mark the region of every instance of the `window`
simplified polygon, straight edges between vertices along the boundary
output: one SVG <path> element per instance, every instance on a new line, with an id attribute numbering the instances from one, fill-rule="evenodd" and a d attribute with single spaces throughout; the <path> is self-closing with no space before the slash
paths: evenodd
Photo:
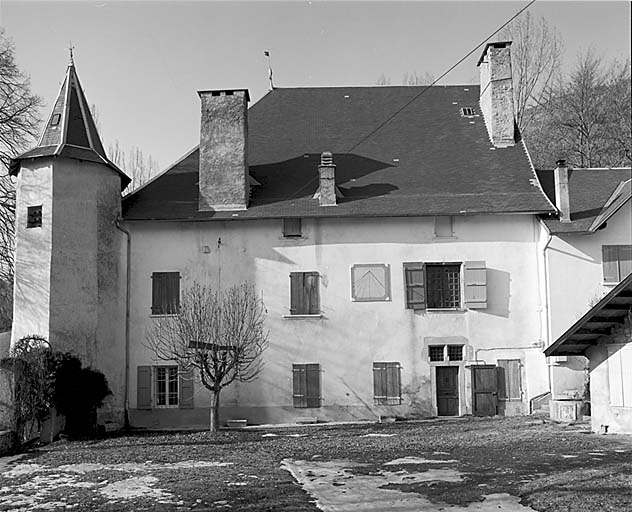
<path id="1" fill-rule="evenodd" d="M 42 227 L 42 206 L 40 205 L 38 206 L 31 206 L 27 207 L 27 228 Z"/>
<path id="2" fill-rule="evenodd" d="M 290 275 L 290 311 L 291 315 L 316 315 L 320 314 L 319 297 L 319 274 L 316 272 L 292 272 Z"/>
<path id="3" fill-rule="evenodd" d="M 453 216 L 439 216 L 434 218 L 434 236 L 440 238 L 446 238 L 454 236 L 453 225 Z"/>
<path id="4" fill-rule="evenodd" d="M 617 283 L 624 279 L 628 274 L 632 273 L 632 245 L 602 245 L 604 283 Z"/>
<path id="5" fill-rule="evenodd" d="M 474 108 L 470 107 L 464 107 L 462 108 L 461 109 L 461 115 L 464 116 L 474 116 L 475 114 L 475 112 Z"/>
<path id="6" fill-rule="evenodd" d="M 373 364 L 374 392 L 374 397 L 375 405 L 401 405 L 401 365 L 397 362 L 378 362 Z"/>
<path id="7" fill-rule="evenodd" d="M 137 409 L 145 409 L 173 407 L 186 408 L 193 408 L 193 374 L 191 370 L 185 370 L 176 366 L 137 366 Z"/>
<path id="8" fill-rule="evenodd" d="M 292 368 L 293 374 L 293 406 L 296 408 L 316 408 L 321 407 L 321 377 L 320 364 L 294 364 Z"/>
<path id="9" fill-rule="evenodd" d="M 152 274 L 152 299 L 151 314 L 156 315 L 176 314 L 179 312 L 180 298 L 180 276 L 179 272 L 156 272 Z"/>
<path id="10" fill-rule="evenodd" d="M 56 127 L 59 125 L 61 118 L 61 114 L 57 114 L 59 113 L 52 115 L 50 126 L 52 127 Z"/>
<path id="11" fill-rule="evenodd" d="M 302 237 L 302 222 L 301 218 L 287 218 L 283 220 L 283 236 L 286 238 L 298 238 Z"/>
<path id="12" fill-rule="evenodd" d="M 356 264 L 351 269 L 351 286 L 352 298 L 356 301 L 385 301 L 390 300 L 390 269 L 388 265 L 380 264 Z"/>
<path id="13" fill-rule="evenodd" d="M 498 398 L 502 400 L 522 400 L 521 379 L 521 361 L 518 359 L 508 359 L 506 360 L 498 360 L 497 363 L 499 375 L 498 381 L 499 387 L 498 394 Z"/>
<path id="14" fill-rule="evenodd" d="M 460 264 L 426 264 L 427 302 L 427 308 L 456 308 L 460 307 L 461 300 L 460 293 Z"/>
<path id="15" fill-rule="evenodd" d="M 177 366 L 170 366 L 168 367 L 155 367 L 155 403 L 157 407 L 178 406 L 178 370 Z"/>
<path id="16" fill-rule="evenodd" d="M 487 307 L 486 281 L 486 267 L 484 261 L 473 261 L 462 263 L 425 263 L 419 262 L 403 264 L 406 296 L 406 308 L 415 310 L 428 309 L 460 309 L 462 302 L 461 296 L 463 296 L 463 305 L 470 309 L 483 309 Z"/>
<path id="17" fill-rule="evenodd" d="M 632 343 L 628 343 L 624 345 L 611 345 L 607 346 L 608 356 L 609 405 L 616 407 L 625 407 L 632 408 L 632 379 L 629 378 L 629 368 L 632 367 Z"/>
<path id="18" fill-rule="evenodd" d="M 460 361 L 463 361 L 463 345 L 430 345 L 428 348 L 430 362 Z"/>

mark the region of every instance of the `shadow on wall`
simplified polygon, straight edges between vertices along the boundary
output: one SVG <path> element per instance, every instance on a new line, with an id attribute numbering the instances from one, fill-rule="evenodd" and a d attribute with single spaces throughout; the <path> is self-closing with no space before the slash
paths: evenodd
<path id="1" fill-rule="evenodd" d="M 478 310 L 482 313 L 490 314 L 496 316 L 507 318 L 509 317 L 509 304 L 511 295 L 510 290 L 510 273 L 492 268 L 487 268 L 487 308 Z"/>

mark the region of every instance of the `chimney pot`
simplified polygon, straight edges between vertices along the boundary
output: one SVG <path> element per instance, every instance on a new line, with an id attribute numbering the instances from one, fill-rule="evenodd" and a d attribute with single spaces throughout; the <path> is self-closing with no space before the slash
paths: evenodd
<path id="1" fill-rule="evenodd" d="M 320 164 L 318 167 L 319 177 L 319 187 L 314 197 L 319 199 L 320 206 L 336 206 L 336 196 L 335 173 L 336 166 L 333 161 L 333 154 L 330 152 L 322 152 Z"/>
<path id="2" fill-rule="evenodd" d="M 555 200 L 556 206 L 559 212 L 559 218 L 561 222 L 566 223 L 571 222 L 570 207 L 569 180 L 569 170 L 564 159 L 557 160 L 557 167 L 554 171 L 555 195 Z"/>

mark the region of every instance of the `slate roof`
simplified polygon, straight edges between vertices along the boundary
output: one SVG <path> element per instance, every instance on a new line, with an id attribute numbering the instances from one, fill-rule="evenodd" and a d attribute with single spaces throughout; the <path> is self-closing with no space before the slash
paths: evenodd
<path id="1" fill-rule="evenodd" d="M 74 66 L 71 62 L 67 69 L 65 78 L 43 132 L 36 147 L 12 159 L 9 168 L 10 175 L 18 175 L 21 160 L 43 157 L 63 157 L 89 161 L 103 164 L 117 172 L 121 178 L 121 186 L 123 190 L 129 183 L 131 179 L 113 163 L 108 158 L 101 141 Z"/>
<path id="2" fill-rule="evenodd" d="M 555 211 L 541 189 L 522 142 L 507 148 L 493 148 L 479 106 L 479 86 L 391 87 L 276 88 L 249 109 L 249 135 L 248 154 L 250 175 L 262 185 L 254 187 L 248 210 L 238 212 L 198 212 L 198 153 L 197 148 L 153 181 L 124 199 L 123 216 L 128 220 L 183 220 L 302 217 L 383 216 L 411 216 L 495 213 L 542 213 Z M 335 207 L 321 207 L 313 196 L 318 187 L 318 165 L 320 154 L 325 151 L 333 152 L 336 166 L 336 183 L 344 196 Z M 461 107 L 473 107 L 476 115 L 468 118 L 461 115 Z"/>
<path id="3" fill-rule="evenodd" d="M 616 200 L 613 194 L 617 191 L 625 195 L 629 185 L 620 186 L 632 177 L 632 168 L 606 169 L 587 169 L 569 170 L 569 192 L 571 215 L 571 222 L 567 223 L 560 222 L 558 216 L 543 217 L 544 222 L 552 234 L 572 233 L 588 233 L 598 217 L 605 212 L 609 199 Z M 551 202 L 555 203 L 554 170 L 536 170 L 537 174 L 544 190 Z M 614 205 L 620 207 L 627 203 L 619 201 Z"/>

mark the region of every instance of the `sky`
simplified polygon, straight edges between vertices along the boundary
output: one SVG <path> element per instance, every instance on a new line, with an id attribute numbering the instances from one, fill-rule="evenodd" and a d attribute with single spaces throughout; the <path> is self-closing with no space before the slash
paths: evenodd
<path id="1" fill-rule="evenodd" d="M 437 78 L 528 4 L 524 1 L 357 2 L 183 2 L 179 1 L 145 2 L 106 1 L 42 2 L 0 0 L 0 25 L 15 44 L 17 65 L 30 75 L 33 91 L 43 97 L 46 106 L 41 115 L 47 117 L 63 80 L 69 57 L 68 48 L 72 40 L 76 69 L 89 102 L 97 106 L 101 136 L 106 148 L 117 139 L 123 148 L 137 146 L 158 161 L 163 170 L 198 144 L 200 106 L 197 90 L 249 88 L 252 104 L 268 92 L 268 63 L 263 51 L 270 50 L 275 87 L 354 85 L 374 85 L 382 72 L 396 86 L 405 72 L 430 73 Z M 561 2 L 538 0 L 528 10 L 534 18 L 544 17 L 559 33 L 565 45 L 563 72 L 571 69 L 579 52 L 591 48 L 606 59 L 624 59 L 630 56 L 630 3 L 625 1 Z M 438 83 L 443 84 L 469 84 L 478 82 L 476 62 L 482 50 L 477 51 Z"/>

